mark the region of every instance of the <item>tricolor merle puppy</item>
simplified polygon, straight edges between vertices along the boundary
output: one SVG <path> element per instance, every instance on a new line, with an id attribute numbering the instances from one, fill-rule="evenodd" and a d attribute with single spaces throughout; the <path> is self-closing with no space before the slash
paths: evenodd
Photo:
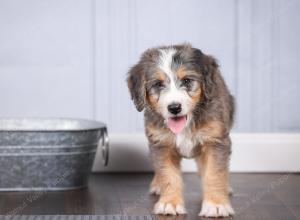
<path id="1" fill-rule="evenodd" d="M 229 133 L 233 123 L 234 101 L 220 73 L 216 60 L 188 44 L 183 44 L 149 49 L 143 53 L 138 63 L 130 69 L 127 80 L 130 93 L 138 111 L 144 110 L 145 130 L 149 143 L 150 151 L 155 171 L 155 175 L 150 186 L 150 192 L 161 196 L 153 209 L 155 214 L 169 214 L 173 215 L 186 213 L 183 196 L 183 183 L 180 170 L 180 162 L 182 158 L 194 158 L 201 176 L 203 188 L 203 198 L 202 207 L 199 215 L 209 217 L 229 216 L 234 214 L 229 198 L 229 173 L 228 169 L 231 150 L 231 144 Z"/>

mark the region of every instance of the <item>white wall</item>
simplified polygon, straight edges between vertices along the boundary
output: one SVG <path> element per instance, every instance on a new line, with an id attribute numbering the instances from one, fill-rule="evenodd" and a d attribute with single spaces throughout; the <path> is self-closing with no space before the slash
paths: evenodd
<path id="1" fill-rule="evenodd" d="M 241 132 L 253 132 L 300 131 L 300 94 L 299 90 L 300 76 L 298 65 L 300 54 L 299 28 L 300 24 L 300 0 L 247 0 L 243 1 L 235 0 L 220 1 L 216 0 L 164 0 L 139 1 L 134 0 L 0 0 L 0 116 L 55 116 L 92 118 L 106 122 L 111 133 L 129 133 L 142 132 L 142 114 L 137 113 L 129 98 L 125 82 L 125 75 L 129 68 L 137 61 L 139 56 L 146 48 L 163 44 L 179 43 L 188 41 L 205 52 L 215 56 L 220 60 L 221 69 L 232 92 L 236 96 L 238 110 L 235 130 Z"/>

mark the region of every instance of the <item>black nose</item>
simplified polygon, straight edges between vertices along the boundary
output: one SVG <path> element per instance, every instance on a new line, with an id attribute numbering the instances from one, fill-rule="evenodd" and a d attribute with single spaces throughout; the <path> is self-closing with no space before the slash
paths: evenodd
<path id="1" fill-rule="evenodd" d="M 177 114 L 181 112 L 182 108 L 181 109 L 181 104 L 179 103 L 174 103 L 169 105 L 168 106 L 168 111 L 171 113 L 176 115 Z"/>

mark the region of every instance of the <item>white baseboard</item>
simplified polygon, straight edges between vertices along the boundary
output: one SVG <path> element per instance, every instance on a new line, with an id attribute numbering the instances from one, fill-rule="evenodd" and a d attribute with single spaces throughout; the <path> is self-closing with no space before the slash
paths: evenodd
<path id="1" fill-rule="evenodd" d="M 284 133 L 235 133 L 231 135 L 233 144 L 233 151 L 230 168 L 232 172 L 300 172 L 300 133 L 282 134 Z M 110 158 L 108 167 L 103 167 L 101 160 L 101 152 L 97 152 L 96 160 L 94 164 L 93 171 L 98 172 L 127 172 L 131 171 L 135 172 L 152 171 L 152 167 L 149 161 L 147 139 L 143 134 L 112 134 L 110 137 Z M 192 172 L 196 171 L 196 166 L 193 160 L 183 160 L 182 167 L 183 171 L 188 172 Z"/>

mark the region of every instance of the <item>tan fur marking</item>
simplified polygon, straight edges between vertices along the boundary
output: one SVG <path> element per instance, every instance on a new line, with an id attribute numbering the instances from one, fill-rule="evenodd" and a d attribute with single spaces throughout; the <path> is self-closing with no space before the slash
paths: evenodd
<path id="1" fill-rule="evenodd" d="M 153 190 L 155 190 L 155 194 L 158 194 L 156 195 L 160 194 L 160 189 L 161 191 L 159 176 L 155 173 L 152 181 L 150 185 L 150 191 Z M 154 193 L 153 191 L 152 193 Z"/>
<path id="2" fill-rule="evenodd" d="M 150 140 L 154 142 L 158 142 L 165 146 L 172 146 L 176 143 L 175 142 L 174 138 L 168 129 L 161 127 L 160 128 L 151 124 L 147 124 L 145 128 L 146 128 L 146 133 L 149 139 Z"/>
<path id="3" fill-rule="evenodd" d="M 192 93 L 191 96 L 192 102 L 194 107 L 199 101 L 202 93 L 202 92 L 200 88 L 199 89 Z"/>
<path id="4" fill-rule="evenodd" d="M 154 109 L 158 110 L 159 108 L 157 97 L 156 95 L 149 94 L 148 96 L 147 94 L 147 98 L 149 103 Z"/>
<path id="5" fill-rule="evenodd" d="M 176 74 L 177 76 L 180 80 L 184 78 L 186 75 L 187 74 L 184 68 L 185 67 L 181 67 L 177 70 Z"/>
<path id="6" fill-rule="evenodd" d="M 228 182 L 229 177 L 228 168 L 218 167 L 217 162 L 213 155 L 211 147 L 213 146 L 205 146 L 206 148 L 202 155 L 197 158 L 197 164 L 199 168 L 199 171 L 202 177 L 204 197 L 203 200 L 210 202 L 214 204 L 225 204 L 229 203 Z"/>
<path id="7" fill-rule="evenodd" d="M 160 105 L 159 107 L 158 102 L 158 96 L 153 94 L 148 94 L 147 92 L 146 96 L 146 100 L 147 99 L 149 104 L 156 110 L 159 112 Z M 167 77 L 163 72 L 158 71 L 154 73 L 155 79 L 162 81 L 165 81 Z"/>
<path id="8" fill-rule="evenodd" d="M 192 132 L 194 136 L 195 137 L 199 140 L 197 141 L 202 145 L 200 146 L 207 144 L 220 143 L 222 142 L 222 138 L 226 136 L 225 128 L 224 128 L 222 123 L 218 121 L 209 121 L 209 122 L 202 124 L 199 125 L 192 128 Z M 202 146 L 201 151 L 205 150 L 204 146 L 203 148 Z"/>
<path id="9" fill-rule="evenodd" d="M 219 121 L 210 121 L 204 124 L 201 124 L 199 128 L 202 132 L 206 133 L 215 138 L 222 137 L 224 136 L 225 132 L 225 130 L 223 124 Z"/>
<path id="10" fill-rule="evenodd" d="M 176 154 L 173 153 L 171 149 L 168 149 L 161 153 L 159 162 L 162 163 L 157 171 L 158 176 L 160 181 L 161 191 L 161 196 L 159 200 L 159 202 L 168 203 L 170 203 L 175 206 L 178 204 L 182 204 L 184 203 L 183 198 L 183 184 L 181 176 L 180 167 L 180 157 Z"/>
<path id="11" fill-rule="evenodd" d="M 154 74 L 155 76 L 155 78 L 161 81 L 165 81 L 167 77 L 165 73 L 158 71 Z"/>

